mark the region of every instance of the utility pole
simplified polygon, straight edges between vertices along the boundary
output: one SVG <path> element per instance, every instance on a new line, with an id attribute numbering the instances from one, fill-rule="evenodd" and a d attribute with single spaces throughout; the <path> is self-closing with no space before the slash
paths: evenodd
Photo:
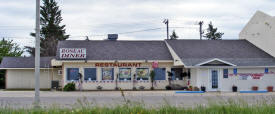
<path id="1" fill-rule="evenodd" d="M 165 24 L 166 24 L 167 28 L 166 27 L 167 31 L 167 39 L 169 39 L 169 21 L 170 20 L 166 19 L 162 22 Z"/>
<path id="2" fill-rule="evenodd" d="M 39 107 L 40 99 L 40 0 L 36 0 L 36 29 L 35 27 L 36 32 L 35 49 L 35 97 L 34 101 L 35 107 Z"/>
<path id="3" fill-rule="evenodd" d="M 200 40 L 202 40 L 202 33 L 203 35 L 202 29 L 203 21 L 201 21 L 198 23 L 200 27 Z"/>

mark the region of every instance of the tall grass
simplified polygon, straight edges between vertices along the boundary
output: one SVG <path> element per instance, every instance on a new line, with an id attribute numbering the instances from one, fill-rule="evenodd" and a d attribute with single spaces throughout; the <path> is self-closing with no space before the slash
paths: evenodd
<path id="1" fill-rule="evenodd" d="M 135 106 L 131 107 L 127 106 L 118 106 L 114 108 L 101 107 L 77 108 L 70 109 L 68 108 L 60 108 L 30 109 L 9 109 L 11 108 L 0 109 L 0 113 L 3 114 L 55 114 L 87 114 L 85 113 L 94 114 L 186 114 L 237 114 L 271 114 L 275 113 L 275 109 L 274 105 L 264 106 L 256 106 L 242 107 L 238 105 L 213 105 L 209 107 L 203 107 L 199 106 L 195 108 L 185 108 L 166 106 L 159 108 L 153 108 L 151 109 L 140 106 Z"/>
<path id="2" fill-rule="evenodd" d="M 107 107 L 91 106 L 90 103 L 84 99 L 77 102 L 78 106 L 71 108 L 62 108 L 55 106 L 50 108 L 26 109 L 20 108 L 14 109 L 6 107 L 4 108 L 0 108 L 0 114 L 87 114 L 141 114 L 275 114 L 275 104 L 260 103 L 256 105 L 250 105 L 246 103 L 238 103 L 233 100 L 229 100 L 225 102 L 221 103 L 214 103 L 204 106 L 199 106 L 191 108 L 175 107 L 167 104 L 162 106 L 163 107 L 155 108 L 148 108 L 141 104 L 142 105 L 132 105 L 128 104 L 118 105 L 115 107 Z"/>
<path id="3" fill-rule="evenodd" d="M 168 101 L 164 98 L 164 104 L 159 107 L 148 107 L 143 103 L 133 102 L 128 99 L 122 89 L 120 89 L 121 95 L 124 103 L 115 105 L 114 107 L 107 107 L 94 105 L 93 103 L 88 101 L 86 97 L 77 100 L 77 103 L 73 105 L 74 107 L 67 108 L 65 107 L 61 107 L 57 105 L 52 105 L 52 107 L 38 108 L 12 108 L 7 106 L 0 108 L 0 114 L 275 114 L 275 99 L 272 97 L 268 99 L 262 98 L 266 100 L 261 100 L 254 104 L 250 104 L 246 103 L 243 99 L 228 99 L 225 101 L 220 101 L 218 102 L 210 99 L 207 105 L 200 105 L 193 107 L 185 108 L 187 107 L 178 107 L 170 105 Z"/>

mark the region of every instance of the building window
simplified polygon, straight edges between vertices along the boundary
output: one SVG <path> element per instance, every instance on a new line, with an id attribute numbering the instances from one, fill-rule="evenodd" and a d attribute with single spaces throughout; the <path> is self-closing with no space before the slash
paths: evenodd
<path id="1" fill-rule="evenodd" d="M 228 69 L 223 69 L 223 78 L 228 78 Z"/>
<path id="2" fill-rule="evenodd" d="M 91 80 L 96 80 L 96 68 L 84 68 L 84 80 L 93 81 Z"/>
<path id="3" fill-rule="evenodd" d="M 189 71 L 184 74 L 183 73 L 183 68 L 171 68 L 172 78 L 172 80 L 183 80 L 183 76 L 184 77 L 183 75 L 186 75 L 189 77 L 191 76 L 188 76 L 189 73 L 190 75 Z"/>
<path id="4" fill-rule="evenodd" d="M 166 74 L 166 69 L 164 68 L 156 68 L 154 69 L 155 75 L 154 81 L 155 80 L 166 80 L 165 76 Z"/>
<path id="5" fill-rule="evenodd" d="M 237 73 L 237 68 L 234 68 L 233 71 L 234 75 L 237 75 L 238 71 Z"/>
<path id="6" fill-rule="evenodd" d="M 102 68 L 102 80 L 113 80 L 114 78 L 114 69 L 112 68 Z"/>
<path id="7" fill-rule="evenodd" d="M 131 68 L 119 68 L 119 80 L 131 80 Z"/>
<path id="8" fill-rule="evenodd" d="M 136 71 L 137 76 L 137 80 L 148 80 L 149 78 L 149 68 L 137 68 Z"/>
<path id="9" fill-rule="evenodd" d="M 265 68 L 265 73 L 268 73 L 269 71 L 269 69 L 267 68 Z"/>
<path id="10" fill-rule="evenodd" d="M 79 80 L 79 75 L 78 77 L 79 69 L 80 68 L 67 68 L 67 80 L 70 81 L 75 81 Z"/>

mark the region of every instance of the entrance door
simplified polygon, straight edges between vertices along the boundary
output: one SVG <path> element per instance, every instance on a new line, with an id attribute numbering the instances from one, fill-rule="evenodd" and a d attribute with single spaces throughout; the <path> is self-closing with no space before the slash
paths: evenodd
<path id="1" fill-rule="evenodd" d="M 182 68 L 171 68 L 171 72 L 173 75 L 172 76 L 172 80 L 182 80 L 181 74 L 183 70 Z"/>
<path id="2" fill-rule="evenodd" d="M 217 91 L 217 90 L 219 87 L 219 77 L 218 79 L 219 75 L 219 71 L 216 69 L 211 69 L 213 70 L 209 70 L 211 71 L 210 76 L 210 87 L 212 90 L 213 91 Z"/>

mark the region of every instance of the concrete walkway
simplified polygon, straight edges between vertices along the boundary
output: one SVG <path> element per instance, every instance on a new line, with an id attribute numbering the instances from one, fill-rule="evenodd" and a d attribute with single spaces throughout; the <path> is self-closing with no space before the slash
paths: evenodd
<path id="1" fill-rule="evenodd" d="M 199 105 L 206 105 L 210 103 L 216 102 L 225 102 L 229 100 L 234 100 L 237 102 L 245 102 L 251 104 L 256 104 L 260 102 L 273 103 L 275 99 L 275 92 L 267 93 L 234 93 L 230 92 L 226 93 L 213 92 L 201 93 L 185 93 L 175 94 L 175 91 L 124 91 L 125 98 L 120 91 L 96 91 L 74 92 L 70 92 L 48 91 L 41 91 L 40 96 L 41 94 L 41 103 L 43 107 L 57 107 L 55 106 L 64 107 L 75 107 L 79 106 L 84 103 L 85 105 L 98 106 L 104 106 L 111 107 L 115 106 L 119 104 L 122 105 L 126 103 L 125 100 L 130 101 L 131 104 L 140 104 L 147 107 L 159 107 L 168 104 L 173 106 L 186 107 L 193 107 Z M 34 91 L 0 91 L 0 106 L 3 107 L 9 106 L 8 107 L 18 108 L 21 107 L 28 108 L 32 107 L 34 96 Z"/>

